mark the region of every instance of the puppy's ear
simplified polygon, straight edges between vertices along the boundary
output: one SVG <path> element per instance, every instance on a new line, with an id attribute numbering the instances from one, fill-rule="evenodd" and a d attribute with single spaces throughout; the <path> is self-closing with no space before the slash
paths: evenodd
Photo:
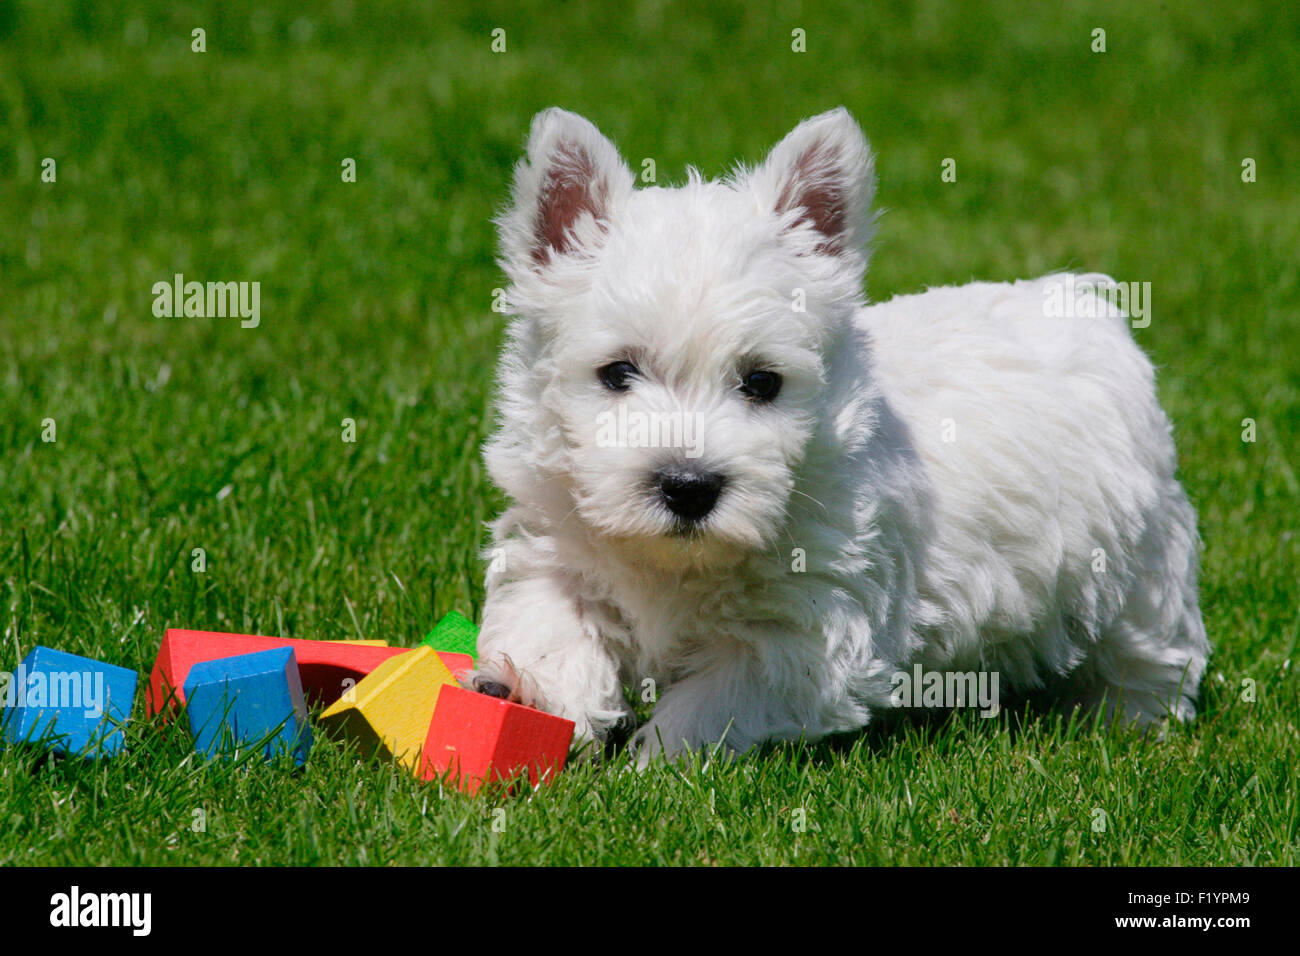
<path id="1" fill-rule="evenodd" d="M 525 157 L 516 165 L 511 206 L 497 221 L 507 266 L 520 269 L 534 269 L 550 262 L 554 256 L 593 248 L 603 236 L 611 215 L 633 190 L 634 177 L 613 146 L 589 121 L 573 113 L 553 107 L 534 116 Z"/>
<path id="2" fill-rule="evenodd" d="M 837 256 L 864 252 L 872 233 L 873 223 L 869 211 L 875 188 L 874 159 L 863 133 L 846 109 L 841 107 L 803 121 L 774 148 L 762 165 L 751 174 L 750 182 L 764 205 L 781 215 L 792 214 L 791 228 L 807 223 L 818 237 L 814 251 Z"/>

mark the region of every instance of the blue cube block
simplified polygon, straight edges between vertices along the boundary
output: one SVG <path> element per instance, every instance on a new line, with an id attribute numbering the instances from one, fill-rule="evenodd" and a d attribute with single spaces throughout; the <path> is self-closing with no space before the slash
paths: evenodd
<path id="1" fill-rule="evenodd" d="M 297 662 L 292 649 L 286 647 L 203 662 L 192 666 L 183 688 L 197 751 L 209 757 L 241 747 L 263 744 L 263 754 L 268 759 L 278 753 L 292 754 L 299 765 L 305 762 L 313 741 Z"/>
<path id="2" fill-rule="evenodd" d="M 5 739 L 13 743 L 39 743 L 49 750 L 88 757 L 112 756 L 122 748 L 124 741 L 122 726 L 130 717 L 138 677 L 135 671 L 46 647 L 36 647 L 23 660 L 0 694 L 4 709 L 0 722 L 3 726 Z"/>

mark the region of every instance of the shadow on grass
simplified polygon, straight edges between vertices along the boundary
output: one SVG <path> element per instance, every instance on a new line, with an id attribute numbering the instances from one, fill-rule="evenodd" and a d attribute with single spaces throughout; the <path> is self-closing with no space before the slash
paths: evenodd
<path id="1" fill-rule="evenodd" d="M 945 752 L 1006 736 L 1011 746 L 1027 742 L 1043 752 L 1079 739 L 1101 742 L 1122 738 L 1137 742 L 1155 738 L 1153 732 L 1128 728 L 1121 722 L 1108 720 L 1100 711 L 1075 705 L 1063 705 L 1063 688 L 1053 685 L 1028 693 L 1006 695 L 996 715 L 984 716 L 976 709 L 926 708 L 900 708 L 879 713 L 868 726 L 860 730 L 831 735 L 814 742 L 803 740 L 775 742 L 758 746 L 742 755 L 715 746 L 704 751 L 711 760 L 724 753 L 733 758 L 764 761 L 782 755 L 790 765 L 825 769 L 851 762 L 864 752 L 871 757 L 887 758 L 903 745 Z M 635 759 L 627 747 L 638 725 L 629 722 L 616 728 L 604 745 L 600 762 L 602 768 L 622 769 Z"/>

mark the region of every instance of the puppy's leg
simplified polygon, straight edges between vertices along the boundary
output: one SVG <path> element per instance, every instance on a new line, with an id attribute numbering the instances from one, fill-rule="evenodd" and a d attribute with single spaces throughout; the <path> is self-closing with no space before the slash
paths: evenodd
<path id="1" fill-rule="evenodd" d="M 702 670 L 675 683 L 660 697 L 651 720 L 636 733 L 631 744 L 638 754 L 638 764 L 644 768 L 655 755 L 673 756 L 722 742 L 732 752 L 743 753 L 756 744 L 769 740 L 796 739 L 809 730 L 815 737 L 819 733 L 796 714 L 792 695 L 781 692 L 764 679 L 758 661 L 744 651 L 724 658 L 717 658 Z"/>
<path id="2" fill-rule="evenodd" d="M 1210 649 L 1198 603 L 1197 584 L 1198 555 L 1194 513 L 1181 489 L 1171 482 L 1166 488 L 1157 507 L 1148 515 L 1147 526 L 1134 556 L 1137 571 L 1119 614 L 1102 629 L 1098 640 L 1074 678 L 1075 700 L 1104 712 L 1108 720 L 1118 717 L 1143 727 L 1172 719 L 1186 721 L 1195 717 L 1195 701 Z"/>
<path id="3" fill-rule="evenodd" d="M 575 745 L 601 737 L 611 726 L 630 712 L 623 698 L 617 664 L 605 648 L 596 627 L 581 615 L 578 601 L 558 575 L 542 574 L 506 582 L 492 589 L 485 609 L 479 642 L 480 665 L 470 684 L 480 691 L 507 697 L 575 721 Z"/>

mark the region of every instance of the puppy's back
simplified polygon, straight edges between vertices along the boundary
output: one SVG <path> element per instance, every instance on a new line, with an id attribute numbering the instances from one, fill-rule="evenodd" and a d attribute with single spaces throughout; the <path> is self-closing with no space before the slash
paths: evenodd
<path id="1" fill-rule="evenodd" d="M 945 642 L 957 660 L 996 660 L 1013 681 L 1033 684 L 1044 669 L 1065 673 L 1117 616 L 1138 576 L 1166 571 L 1144 567 L 1137 546 L 1154 512 L 1180 500 L 1183 535 L 1195 539 L 1194 516 L 1175 480 L 1176 456 L 1168 422 L 1156 399 L 1153 367 L 1134 341 L 1126 319 L 1105 299 L 1060 308 L 1061 293 L 1094 278 L 1056 275 L 1033 280 L 939 288 L 864 308 L 857 320 L 871 335 L 875 375 L 886 399 L 906 425 L 932 486 L 935 506 L 922 574 L 922 595 L 944 620 Z M 1110 561 L 1104 574 L 1094 570 L 1099 552 Z"/>

